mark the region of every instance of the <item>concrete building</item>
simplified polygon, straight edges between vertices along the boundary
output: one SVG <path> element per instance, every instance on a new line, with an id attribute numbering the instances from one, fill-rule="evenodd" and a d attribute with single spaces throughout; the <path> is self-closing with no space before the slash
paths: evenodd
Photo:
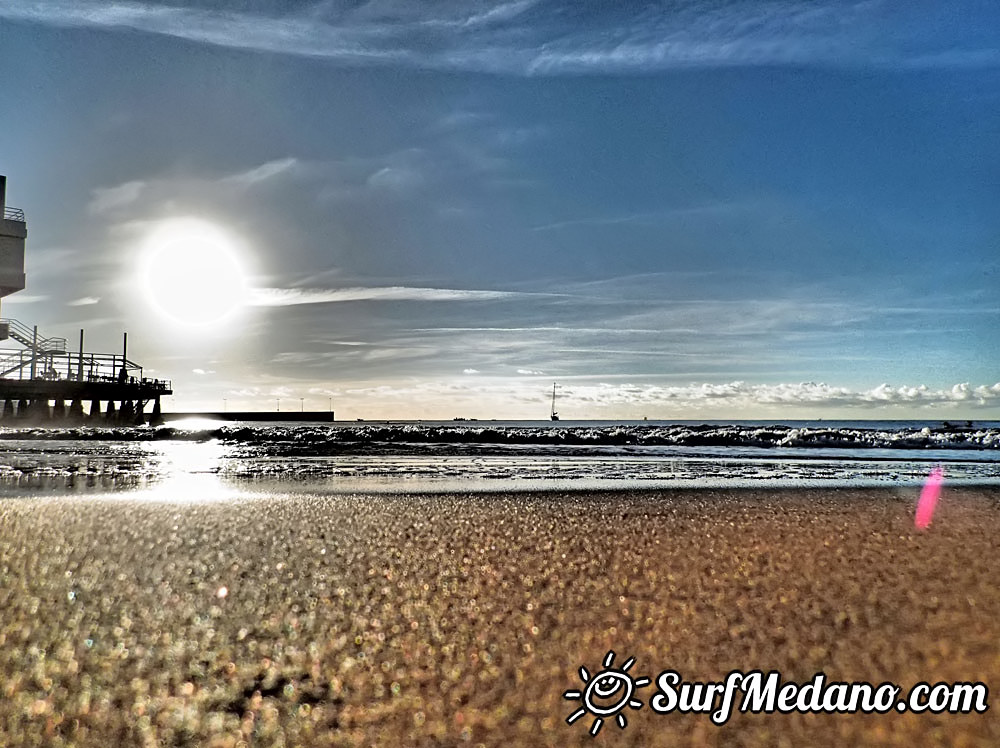
<path id="1" fill-rule="evenodd" d="M 0 304 L 4 296 L 25 289 L 24 254 L 27 231 L 24 214 L 20 209 L 6 207 L 6 176 L 0 175 L 0 235 Z M 4 334 L 2 340 L 8 336 Z"/>

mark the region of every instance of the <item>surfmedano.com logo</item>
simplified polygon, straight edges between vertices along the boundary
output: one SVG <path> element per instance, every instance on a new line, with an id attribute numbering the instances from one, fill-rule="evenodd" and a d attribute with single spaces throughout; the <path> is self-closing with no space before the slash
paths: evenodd
<path id="1" fill-rule="evenodd" d="M 745 673 L 734 669 L 720 682 L 686 682 L 676 670 L 663 670 L 656 679 L 656 689 L 649 701 L 649 709 L 657 715 L 697 713 L 708 715 L 715 726 L 723 726 L 735 711 L 758 714 L 823 713 L 848 714 L 885 714 L 893 712 L 969 714 L 982 714 L 988 710 L 989 688 L 984 682 L 919 682 L 906 691 L 892 681 L 876 684 L 864 681 L 848 682 L 829 680 L 824 672 L 817 672 L 809 682 L 784 681 L 780 672 L 755 670 Z M 580 667 L 579 675 L 585 686 L 584 690 L 567 690 L 563 695 L 564 699 L 580 701 L 580 707 L 565 719 L 569 725 L 588 714 L 593 717 L 589 733 L 596 737 L 605 720 L 613 718 L 622 730 L 628 725 L 624 712 L 625 708 L 642 709 L 643 703 L 634 697 L 637 690 L 652 683 L 649 677 L 633 678 L 628 672 L 635 662 L 635 657 L 630 658 L 618 668 L 614 667 L 615 652 L 609 651 L 603 661 L 603 670 L 592 676 L 585 667 Z"/>
<path id="2" fill-rule="evenodd" d="M 644 704 L 633 697 L 637 689 L 649 685 L 651 681 L 649 677 L 632 678 L 627 672 L 635 662 L 635 658 L 631 657 L 619 668 L 613 667 L 615 652 L 609 650 L 603 662 L 604 669 L 592 676 L 586 668 L 581 666 L 579 670 L 580 677 L 586 687 L 582 692 L 578 690 L 567 690 L 563 695 L 564 699 L 581 701 L 581 707 L 567 717 L 566 722 L 570 724 L 590 713 L 594 718 L 590 730 L 591 736 L 596 736 L 601 728 L 605 719 L 615 718 L 619 728 L 624 729 L 628 722 L 623 712 L 625 708 L 640 709 Z"/>

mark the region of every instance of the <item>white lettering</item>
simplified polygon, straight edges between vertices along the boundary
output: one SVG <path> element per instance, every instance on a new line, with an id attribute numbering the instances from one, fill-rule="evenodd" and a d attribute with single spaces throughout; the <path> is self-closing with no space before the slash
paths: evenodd
<path id="1" fill-rule="evenodd" d="M 678 701 L 678 696 L 674 687 L 681 682 L 681 675 L 675 671 L 664 671 L 658 676 L 657 681 L 658 692 L 653 697 L 650 702 L 650 708 L 656 712 L 662 714 L 671 712 L 677 707 Z"/>
<path id="2" fill-rule="evenodd" d="M 796 702 L 797 709 L 801 712 L 816 712 L 820 711 L 822 704 L 822 692 L 824 685 L 825 676 L 821 673 L 817 673 L 811 682 L 802 687 L 799 692 Z"/>
<path id="3" fill-rule="evenodd" d="M 775 702 L 779 680 L 779 674 L 775 670 L 769 673 L 762 688 L 763 676 L 762 671 L 752 671 L 743 678 L 742 687 L 745 695 L 740 708 L 742 712 L 760 713 L 764 712 L 769 713 L 773 712 L 775 708 Z"/>
<path id="4" fill-rule="evenodd" d="M 782 686 L 778 694 L 778 711 L 783 713 L 792 712 L 795 708 L 795 702 L 798 688 L 796 684 L 792 683 L 788 683 Z"/>
<path id="5" fill-rule="evenodd" d="M 743 680 L 743 675 L 738 671 L 734 671 L 729 673 L 726 679 L 723 697 L 718 709 L 711 716 L 711 720 L 715 725 L 720 726 L 726 723 L 730 718 L 736 690 Z"/>

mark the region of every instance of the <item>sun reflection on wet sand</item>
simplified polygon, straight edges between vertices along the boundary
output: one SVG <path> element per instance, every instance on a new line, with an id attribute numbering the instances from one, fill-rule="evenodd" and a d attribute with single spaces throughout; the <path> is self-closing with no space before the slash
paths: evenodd
<path id="1" fill-rule="evenodd" d="M 147 483 L 136 490 L 123 493 L 123 498 L 189 503 L 194 502 L 212 502 L 233 498 L 240 493 L 236 486 L 220 476 L 222 463 L 227 451 L 227 446 L 216 440 L 205 442 L 154 442 L 146 445 L 149 450 L 150 475 Z"/>

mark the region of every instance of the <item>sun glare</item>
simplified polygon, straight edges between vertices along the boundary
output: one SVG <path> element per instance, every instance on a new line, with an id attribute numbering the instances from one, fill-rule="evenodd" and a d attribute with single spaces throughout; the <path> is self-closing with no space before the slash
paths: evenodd
<path id="1" fill-rule="evenodd" d="M 191 218 L 171 220 L 160 225 L 147 239 L 143 249 L 140 275 L 145 298 L 161 317 L 176 326 L 186 328 L 216 329 L 228 322 L 245 306 L 247 299 L 247 282 L 235 240 L 217 225 L 204 220 Z"/>

